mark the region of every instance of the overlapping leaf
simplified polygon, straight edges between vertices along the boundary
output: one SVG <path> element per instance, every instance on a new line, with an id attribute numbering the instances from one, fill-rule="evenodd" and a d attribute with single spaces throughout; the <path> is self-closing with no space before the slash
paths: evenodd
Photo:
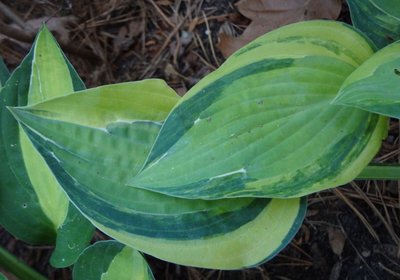
<path id="1" fill-rule="evenodd" d="M 352 22 L 354 26 L 362 31 L 380 48 L 381 48 L 395 41 L 400 39 L 400 6 L 397 0 L 348 0 Z"/>
<path id="2" fill-rule="evenodd" d="M 396 118 L 400 118 L 400 43 L 396 42 L 388 46 L 381 50 L 369 59 L 349 76 L 344 83 L 338 95 L 332 103 L 336 104 L 351 106 L 372 112 Z"/>
<path id="3" fill-rule="evenodd" d="M 154 278 L 150 269 L 142 255 L 137 251 L 133 249 L 115 241 L 100 241 L 87 248 L 80 256 L 74 267 L 73 276 L 73 280 L 149 280 Z"/>
<path id="4" fill-rule="evenodd" d="M 178 104 L 169 115 L 164 124 L 142 171 L 128 182 L 133 188 L 141 188 L 178 197 L 212 199 L 249 196 L 264 197 L 295 197 L 344 184 L 354 179 L 370 161 L 378 150 L 387 128 L 386 119 L 361 110 L 330 105 L 332 100 L 347 77 L 373 53 L 373 49 L 365 38 L 350 27 L 341 23 L 325 21 L 315 21 L 295 24 L 276 30 L 261 37 L 235 53 L 217 70 L 198 83 Z"/>
<path id="5" fill-rule="evenodd" d="M 301 225 L 305 211 L 305 199 L 256 199 L 250 198 L 209 201 L 180 199 L 126 186 L 125 183 L 130 176 L 138 172 L 145 160 L 164 119 L 178 100 L 177 95 L 160 80 L 148 80 L 146 81 L 106 86 L 59 98 L 25 108 L 13 108 L 13 113 L 23 124 L 30 138 L 44 157 L 69 197 L 98 228 L 119 241 L 156 257 L 176 263 L 194 266 L 225 269 L 234 269 L 251 266 L 270 258 L 286 246 Z"/>
<path id="6" fill-rule="evenodd" d="M 0 155 L 3 160 L 0 163 L 0 184 L 0 221 L 1 225 L 14 235 L 28 243 L 37 244 L 54 242 L 55 238 L 55 234 L 54 227 L 39 205 L 37 197 L 30 182 L 26 171 L 22 171 L 24 164 L 21 150 L 19 146 L 19 133 L 18 124 L 6 108 L 5 106 L 26 105 L 26 95 L 29 89 L 29 76 L 33 52 L 31 52 L 14 72 L 6 84 L 1 93 L 2 94 L 0 110 L 1 115 L 0 120 L 1 135 L 0 148 Z"/>
<path id="7" fill-rule="evenodd" d="M 85 87 L 72 67 L 63 55 L 54 39 L 46 28 L 43 28 L 36 38 L 35 43 L 29 54 L 15 71 L 5 85 L 1 93 L 0 108 L 1 119 L 0 128 L 1 133 L 0 152 L 2 159 L 0 166 L 0 222 L 7 230 L 20 239 L 33 244 L 51 244 L 57 240 L 57 251 L 63 251 L 62 259 L 53 258 L 53 264 L 57 266 L 66 266 L 72 264 L 79 254 L 76 249 L 84 247 L 92 236 L 93 228 L 88 221 L 80 222 L 80 230 L 73 235 L 63 236 L 69 225 L 76 215 L 80 215 L 65 195 L 45 162 L 7 109 L 7 106 L 20 106 L 32 104 L 66 94 Z M 75 250 L 70 250 L 73 243 Z"/>

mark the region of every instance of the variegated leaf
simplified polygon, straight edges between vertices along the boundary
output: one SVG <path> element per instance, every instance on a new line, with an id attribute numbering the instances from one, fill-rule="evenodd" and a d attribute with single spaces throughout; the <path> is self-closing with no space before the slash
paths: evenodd
<path id="1" fill-rule="evenodd" d="M 386 47 L 378 52 L 364 63 L 357 69 L 346 79 L 333 103 L 334 104 L 344 105 L 358 108 L 379 114 L 396 118 L 400 118 L 400 42 L 396 42 Z"/>
<path id="2" fill-rule="evenodd" d="M 187 198 L 216 199 L 247 196 L 264 197 L 297 197 L 346 183 L 354 179 L 376 154 L 387 131 L 387 119 L 364 111 L 330 104 L 347 77 L 368 58 L 373 55 L 374 49 L 365 38 L 349 26 L 342 23 L 327 21 L 309 21 L 283 27 L 261 37 L 233 54 L 220 68 L 203 79 L 177 104 L 166 120 L 143 169 L 138 175 L 132 174 L 129 185 L 135 188 L 141 188 L 173 196 Z"/>
<path id="3" fill-rule="evenodd" d="M 2 96 L 0 100 L 0 129 L 1 133 L 0 150 L 0 156 L 3 160 L 0 163 L 0 224 L 14 235 L 28 243 L 35 244 L 51 243 L 55 241 L 55 233 L 54 226 L 50 220 L 45 214 L 40 206 L 37 196 L 30 182 L 29 177 L 26 171 L 23 167 L 24 163 L 21 150 L 19 143 L 19 125 L 5 107 L 10 106 L 26 105 L 27 101 L 27 93 L 29 89 L 29 81 L 33 51 L 31 51 L 16 70 L 13 73 L 1 92 Z"/>
<path id="4" fill-rule="evenodd" d="M 67 266 L 74 262 L 80 253 L 76 249 L 83 249 L 90 240 L 94 230 L 92 225 L 82 217 L 79 224 L 80 230 L 75 230 L 75 234 L 67 233 L 66 228 L 70 227 L 71 221 L 77 221 L 76 215 L 80 215 L 68 199 L 64 192 L 57 182 L 48 166 L 6 108 L 8 106 L 19 106 L 33 104 L 84 88 L 83 83 L 64 56 L 55 40 L 44 26 L 39 33 L 29 54 L 14 72 L 2 91 L 3 98 L 0 100 L 1 130 L 0 150 L 3 160 L 0 165 L 1 178 L 0 193 L 0 223 L 15 236 L 29 243 L 36 244 L 51 244 L 56 241 L 58 252 L 63 252 L 63 257 L 58 260 L 53 256 L 52 263 L 56 266 Z M 71 249 L 71 244 L 77 245 Z"/>
<path id="5" fill-rule="evenodd" d="M 395 41 L 400 39 L 400 6 L 398 0 L 347 0 L 350 10 L 351 18 L 354 26 L 362 31 L 380 48 L 381 48 Z"/>
<path id="6" fill-rule="evenodd" d="M 74 266 L 73 275 L 73 280 L 150 280 L 154 279 L 151 271 L 146 261 L 141 254 L 137 251 L 116 241 L 100 241 L 90 246 L 82 253 Z"/>
<path id="7" fill-rule="evenodd" d="M 71 200 L 98 228 L 119 241 L 139 250 L 165 260 L 186 265 L 224 269 L 235 269 L 255 265 L 272 257 L 287 245 L 297 231 L 304 218 L 306 199 L 259 199 L 247 198 L 210 201 L 180 199 L 126 186 L 125 181 L 133 174 L 138 172 L 145 160 L 164 119 L 178 100 L 177 95 L 160 80 L 150 80 L 139 82 L 100 87 L 76 94 L 51 100 L 34 106 L 12 109 L 14 114 L 24 126 L 31 139 L 44 157 Z"/>

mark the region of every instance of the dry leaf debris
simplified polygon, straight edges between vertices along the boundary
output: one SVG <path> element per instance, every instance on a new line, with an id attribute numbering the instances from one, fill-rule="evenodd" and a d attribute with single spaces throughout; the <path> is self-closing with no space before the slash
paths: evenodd
<path id="1" fill-rule="evenodd" d="M 336 19 L 339 15 L 342 5 L 341 0 L 288 0 L 284 1 L 278 0 L 241 0 L 236 4 L 240 13 L 252 21 L 245 30 L 241 36 L 235 38 L 224 32 L 221 33 L 218 47 L 226 58 L 235 51 L 257 37 L 281 26 L 300 21 L 315 19 Z"/>

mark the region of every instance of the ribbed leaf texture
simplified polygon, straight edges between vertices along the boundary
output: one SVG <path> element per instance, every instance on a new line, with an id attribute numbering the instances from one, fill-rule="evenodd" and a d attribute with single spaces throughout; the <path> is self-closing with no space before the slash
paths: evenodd
<path id="1" fill-rule="evenodd" d="M 181 99 L 163 81 L 155 79 L 111 85 L 82 91 L 27 106 L 16 106 L 10 110 L 43 158 L 72 202 L 96 227 L 123 244 L 164 260 L 185 265 L 221 269 L 237 269 L 256 265 L 273 257 L 289 243 L 302 223 L 306 206 L 306 194 L 338 186 L 354 179 L 376 154 L 387 131 L 388 118 L 367 110 L 335 104 L 337 94 L 362 78 L 374 79 L 379 75 L 368 66 L 384 62 L 366 37 L 346 24 L 328 21 L 311 21 L 286 26 L 263 36 L 236 52 L 217 70 L 204 78 Z"/>

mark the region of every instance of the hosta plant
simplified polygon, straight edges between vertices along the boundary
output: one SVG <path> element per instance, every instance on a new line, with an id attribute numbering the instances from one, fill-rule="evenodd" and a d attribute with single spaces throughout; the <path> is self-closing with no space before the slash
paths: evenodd
<path id="1" fill-rule="evenodd" d="M 37 209 L 46 214 L 42 199 L 52 191 L 64 196 L 69 209 L 78 209 L 77 215 L 82 224 L 76 223 L 70 228 L 76 233 L 87 227 L 87 221 L 115 240 L 95 244 L 84 250 L 75 264 L 74 279 L 122 279 L 121 270 L 140 279 L 151 279 L 152 275 L 138 250 L 164 260 L 184 265 L 218 269 L 239 269 L 257 265 L 273 257 L 289 243 L 299 228 L 305 215 L 307 194 L 338 186 L 357 178 L 382 177 L 399 177 L 399 168 L 369 166 L 387 133 L 389 116 L 398 118 L 400 114 L 398 93 L 400 60 L 399 44 L 395 43 L 377 52 L 375 46 L 365 36 L 346 24 L 328 21 L 311 21 L 289 25 L 264 35 L 233 54 L 221 67 L 203 79 L 181 99 L 163 80 L 154 79 L 110 85 L 84 90 L 76 85 L 82 85 L 56 44 L 46 43 L 46 51 L 40 52 L 40 37 L 50 35 L 44 28 L 39 34 L 33 50 L 9 78 L 2 91 L 1 116 L 1 145 L 3 156 L 9 162 L 3 166 L 2 180 L 10 180 L 1 185 L 2 192 L 11 192 L 19 203 L 10 207 L 21 207 L 18 188 L 36 198 Z M 39 191 L 34 179 L 41 172 L 53 180 L 56 187 Z M 38 54 L 54 54 L 60 62 L 49 64 L 50 58 L 43 59 Z M 3 226 L 13 232 L 13 222 L 2 222 Z M 66 235 L 75 241 L 76 235 Z M 32 149 L 26 152 L 27 142 Z M 27 188 L 24 182 L 32 182 Z"/>
<path id="2" fill-rule="evenodd" d="M 352 22 L 355 27 L 361 30 L 380 48 L 400 39 L 400 7 L 397 0 L 347 0 L 350 9 Z"/>
<path id="3" fill-rule="evenodd" d="M 84 85 L 72 67 L 66 59 L 49 31 L 45 27 L 39 34 L 32 49 L 29 54 L 3 85 L 0 102 L 0 153 L 2 160 L 0 164 L 0 224 L 18 238 L 33 245 L 44 244 L 58 244 L 51 260 L 52 264 L 57 267 L 69 266 L 76 260 L 80 253 L 88 245 L 93 233 L 93 227 L 70 202 L 49 168 L 23 130 L 9 113 L 7 106 L 18 106 L 31 105 L 66 94 L 72 91 L 84 89 Z M 0 73 L 7 73 L 2 69 L 0 64 Z"/>

